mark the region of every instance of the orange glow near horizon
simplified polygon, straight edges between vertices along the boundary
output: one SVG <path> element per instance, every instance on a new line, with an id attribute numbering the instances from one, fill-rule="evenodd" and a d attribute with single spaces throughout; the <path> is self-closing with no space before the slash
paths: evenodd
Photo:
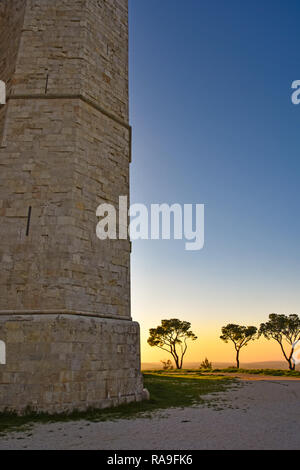
<path id="1" fill-rule="evenodd" d="M 192 329 L 199 338 L 194 342 L 189 342 L 188 349 L 185 358 L 186 363 L 192 362 L 199 363 L 207 357 L 210 361 L 219 363 L 228 362 L 235 366 L 235 352 L 233 344 L 229 341 L 228 345 L 218 338 L 221 333 L 210 331 L 209 330 L 205 336 L 204 332 L 200 333 L 196 328 Z M 241 363 L 278 361 L 284 361 L 279 345 L 274 341 L 268 341 L 261 337 L 259 340 L 252 341 L 249 345 L 242 349 L 240 355 L 240 359 Z M 172 359 L 171 355 L 158 348 L 151 347 L 147 344 L 148 332 L 141 328 L 141 353 L 142 363 L 159 363 L 161 360 Z"/>
<path id="2" fill-rule="evenodd" d="M 133 279 L 132 302 L 132 317 L 140 324 L 141 332 L 141 357 L 143 363 L 158 363 L 162 360 L 171 359 L 171 355 L 157 348 L 150 347 L 147 343 L 150 328 L 158 327 L 162 319 L 177 318 L 191 322 L 192 331 L 199 337 L 195 342 L 190 342 L 185 359 L 186 363 L 191 362 L 200 363 L 207 357 L 211 362 L 220 363 L 225 362 L 235 364 L 235 351 L 232 343 L 224 343 L 220 338 L 222 326 L 231 323 L 259 326 L 261 322 L 267 321 L 269 312 L 286 313 L 296 313 L 297 297 L 275 290 L 270 293 L 264 285 L 264 292 L 258 291 L 256 297 L 249 298 L 249 294 L 240 290 L 231 294 L 220 291 L 218 297 L 208 288 L 200 297 L 198 285 L 195 290 L 191 282 L 183 292 L 182 285 L 177 284 L 175 276 L 171 287 L 168 282 L 163 282 L 159 276 L 150 277 L 150 273 L 146 273 L 142 282 L 142 276 Z M 241 364 L 255 362 L 285 362 L 279 345 L 273 340 L 267 341 L 264 337 L 258 340 L 252 341 L 246 347 L 241 350 L 240 357 Z M 288 351 L 290 346 L 286 345 Z"/>
<path id="3" fill-rule="evenodd" d="M 192 330 L 197 336 L 198 340 L 189 344 L 185 361 L 200 363 L 207 357 L 211 362 L 225 362 L 235 364 L 235 351 L 232 343 L 225 344 L 220 338 L 221 328 L 229 323 L 259 327 L 262 322 L 266 322 L 270 313 L 297 314 L 300 300 L 300 293 L 295 279 L 283 287 L 281 280 L 266 276 L 264 282 L 247 273 L 238 278 L 231 275 L 218 276 L 217 272 L 201 272 L 202 267 L 195 254 L 188 257 L 190 265 L 184 265 L 174 251 L 170 260 L 164 258 L 164 254 L 160 252 L 160 258 L 156 259 L 158 248 L 152 249 L 152 257 L 145 256 L 146 245 L 139 245 L 133 249 L 132 264 L 132 318 L 140 324 L 141 332 L 141 350 L 142 362 L 158 362 L 169 358 L 168 353 L 156 348 L 151 348 L 147 343 L 150 328 L 155 328 L 160 324 L 162 319 L 178 318 L 190 322 Z M 268 341 L 261 337 L 259 340 L 251 341 L 240 353 L 240 364 L 254 362 L 285 362 L 279 345 L 273 340 Z M 201 252 L 197 255 L 201 260 Z"/>

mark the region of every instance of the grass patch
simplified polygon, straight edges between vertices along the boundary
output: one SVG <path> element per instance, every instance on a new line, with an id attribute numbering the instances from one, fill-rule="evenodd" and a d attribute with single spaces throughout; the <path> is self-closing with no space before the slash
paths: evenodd
<path id="1" fill-rule="evenodd" d="M 226 369 L 214 369 L 210 372 L 222 373 L 226 372 L 227 373 L 241 373 L 259 375 L 277 376 L 290 377 L 300 377 L 300 371 L 283 370 L 269 369 L 239 369 L 232 367 L 230 367 Z"/>
<path id="2" fill-rule="evenodd" d="M 44 413 L 34 413 L 29 411 L 22 416 L 17 415 L 9 412 L 0 414 L 0 436 L 12 431 L 29 431 L 35 423 L 48 423 L 78 421 L 83 420 L 94 422 L 121 419 L 128 419 L 143 415 L 149 417 L 154 411 L 167 409 L 177 407 L 189 407 L 204 402 L 203 395 L 225 391 L 228 387 L 234 383 L 232 379 L 219 376 L 208 376 L 199 371 L 192 371 L 172 371 L 168 372 L 160 371 L 151 371 L 144 373 L 144 385 L 149 391 L 152 398 L 148 401 L 123 405 L 115 408 L 95 410 L 97 409 L 91 409 L 84 412 L 75 411 L 68 414 L 61 414 L 51 415 Z"/>

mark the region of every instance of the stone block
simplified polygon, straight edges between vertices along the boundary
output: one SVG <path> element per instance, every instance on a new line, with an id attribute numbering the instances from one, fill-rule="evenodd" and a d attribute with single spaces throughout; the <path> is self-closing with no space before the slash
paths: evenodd
<path id="1" fill-rule="evenodd" d="M 143 385 L 139 357 L 139 328 L 137 324 L 129 321 L 83 317 L 79 318 L 73 315 L 54 316 L 41 314 L 31 316 L 29 321 L 21 316 L 11 324 L 5 316 L 0 316 L 0 339 L 6 337 L 7 363 L 0 366 L 0 411 L 7 409 L 14 410 L 21 414 L 29 406 L 35 410 L 46 411 L 51 413 L 69 411 L 73 409 L 86 409 L 90 407 L 100 408 L 140 400 L 143 394 Z M 123 354 L 118 354 L 118 368 L 115 367 L 115 358 L 110 354 L 93 361 L 86 359 L 91 355 L 95 356 L 95 345 L 106 343 L 117 345 L 120 340 L 120 333 L 125 339 L 129 332 L 132 336 L 135 329 L 135 350 L 125 344 Z M 73 354 L 66 354 L 66 361 L 57 361 L 57 350 L 71 350 Z M 51 339 L 46 348 L 42 340 L 47 330 Z M 77 348 L 73 348 L 74 344 L 84 345 L 84 352 L 80 349 L 77 357 Z M 51 332 L 60 331 L 59 343 Z M 10 336 L 11 331 L 21 333 L 18 337 Z M 70 341 L 70 332 L 75 333 L 74 343 Z M 31 342 L 27 343 L 23 341 L 23 336 L 31 338 Z M 125 366 L 129 362 L 129 367 Z"/>

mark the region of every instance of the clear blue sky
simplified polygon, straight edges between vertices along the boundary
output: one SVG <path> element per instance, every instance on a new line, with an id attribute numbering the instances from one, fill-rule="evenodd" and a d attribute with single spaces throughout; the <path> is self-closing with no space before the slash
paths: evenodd
<path id="1" fill-rule="evenodd" d="M 206 203 L 205 249 L 197 253 L 184 251 L 184 242 L 152 241 L 134 241 L 132 261 L 132 315 L 141 323 L 143 335 L 163 317 L 179 316 L 189 320 L 201 331 L 205 342 L 205 331 L 232 321 L 259 324 L 270 312 L 300 313 L 300 254 L 299 179 L 300 107 L 291 103 L 291 82 L 300 78 L 299 42 L 300 38 L 300 2 L 277 0 L 130 0 L 130 73 L 131 123 L 133 127 L 133 154 L 131 191 L 133 202 L 149 203 Z M 149 360 L 151 351 L 142 343 L 145 358 Z"/>

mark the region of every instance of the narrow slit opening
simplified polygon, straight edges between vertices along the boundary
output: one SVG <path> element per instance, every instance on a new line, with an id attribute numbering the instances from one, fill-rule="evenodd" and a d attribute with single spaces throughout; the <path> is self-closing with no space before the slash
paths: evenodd
<path id="1" fill-rule="evenodd" d="M 30 230 L 30 226 L 31 216 L 32 208 L 33 207 L 29 206 L 28 213 L 27 221 L 26 234 L 27 238 L 29 235 Z"/>

